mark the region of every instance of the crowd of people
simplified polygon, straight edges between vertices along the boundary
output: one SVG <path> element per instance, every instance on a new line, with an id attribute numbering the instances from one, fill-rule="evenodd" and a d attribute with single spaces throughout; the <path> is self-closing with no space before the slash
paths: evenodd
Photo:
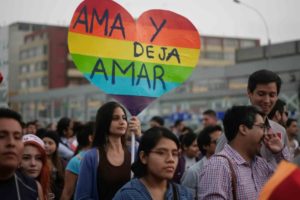
<path id="1" fill-rule="evenodd" d="M 270 70 L 259 70 L 249 75 L 247 92 L 251 105 L 235 105 L 227 110 L 221 124 L 214 110 L 209 109 L 204 112 L 202 126 L 195 130 L 187 126 L 183 120 L 177 120 L 172 127 L 166 127 L 163 117 L 155 116 L 149 121 L 150 129 L 142 130 L 141 123 L 136 116 L 128 117 L 126 110 L 122 105 L 116 102 L 107 102 L 98 109 L 95 121 L 83 123 L 75 121 L 67 117 L 62 117 L 54 127 L 52 123 L 46 127 L 40 127 L 38 121 L 24 123 L 20 114 L 8 108 L 0 108 L 0 191 L 1 199 L 37 199 L 46 200 L 55 199 L 59 200 L 76 199 L 125 200 L 129 199 L 158 200 L 166 199 L 170 200 L 207 199 L 258 199 L 261 191 L 264 186 L 276 170 L 277 165 L 283 160 L 299 164 L 300 149 L 297 138 L 298 130 L 297 120 L 289 117 L 285 102 L 278 98 L 281 87 L 281 78 Z M 134 133 L 136 140 L 136 145 L 132 149 L 130 137 Z M 135 158 L 131 156 L 132 150 Z"/>

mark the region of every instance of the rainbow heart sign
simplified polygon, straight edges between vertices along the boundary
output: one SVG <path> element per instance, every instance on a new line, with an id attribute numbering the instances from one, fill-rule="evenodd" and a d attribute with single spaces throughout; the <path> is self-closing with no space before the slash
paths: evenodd
<path id="1" fill-rule="evenodd" d="M 173 12 L 165 10 L 150 10 L 145 12 L 136 20 L 121 6 L 115 2 L 110 0 L 84 0 L 77 8 L 73 16 L 69 27 L 68 40 L 69 49 L 73 60 L 80 72 L 93 84 L 106 93 L 112 96 L 126 106 L 130 113 L 134 115 L 138 114 L 154 100 L 164 94 L 179 86 L 190 77 L 198 61 L 200 50 L 200 37 L 198 31 L 190 21 L 184 17 Z"/>

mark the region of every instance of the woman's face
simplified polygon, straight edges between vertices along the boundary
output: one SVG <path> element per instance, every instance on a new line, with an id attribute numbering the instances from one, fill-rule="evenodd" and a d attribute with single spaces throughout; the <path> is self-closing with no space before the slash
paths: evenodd
<path id="1" fill-rule="evenodd" d="M 64 132 L 64 136 L 67 138 L 69 138 L 73 136 L 74 134 L 73 130 L 74 126 L 74 122 L 71 120 L 69 124 L 69 125 Z"/>
<path id="2" fill-rule="evenodd" d="M 48 137 L 44 137 L 43 140 L 45 144 L 45 151 L 48 156 L 53 154 L 56 150 L 57 147 L 55 141 L 52 139 Z"/>
<path id="3" fill-rule="evenodd" d="M 126 116 L 123 110 L 119 107 L 116 107 L 114 111 L 112 117 L 112 119 L 109 131 L 110 131 L 110 135 L 116 135 L 121 136 L 126 134 L 127 129 L 127 125 L 128 125 Z"/>
<path id="4" fill-rule="evenodd" d="M 148 155 L 147 155 L 142 152 L 141 151 L 140 157 L 142 162 L 146 165 L 147 165 L 147 176 L 151 176 L 155 178 L 156 179 L 164 179 L 168 180 L 172 179 L 177 166 L 179 154 L 179 151 L 175 142 L 167 138 L 161 138 L 155 147 L 150 151 Z"/>
<path id="5" fill-rule="evenodd" d="M 42 155 L 39 150 L 35 146 L 31 145 L 26 145 L 24 148 L 24 150 L 21 162 L 21 168 L 24 174 L 28 176 L 33 178 L 37 178 L 39 176 L 43 165 L 42 160 Z"/>

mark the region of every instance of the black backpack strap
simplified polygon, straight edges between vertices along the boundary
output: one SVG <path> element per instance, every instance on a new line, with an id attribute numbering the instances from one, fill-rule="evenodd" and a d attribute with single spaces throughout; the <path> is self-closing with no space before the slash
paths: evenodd
<path id="1" fill-rule="evenodd" d="M 226 156 L 225 155 L 215 154 L 215 156 L 221 157 L 225 158 L 228 162 L 231 174 L 232 190 L 233 200 L 237 200 L 237 193 L 236 195 L 237 189 L 237 178 L 235 173 L 233 167 L 231 160 Z"/>
<path id="2" fill-rule="evenodd" d="M 178 190 L 175 184 L 173 183 L 171 183 L 173 192 L 173 200 L 179 200 L 178 191 Z"/>

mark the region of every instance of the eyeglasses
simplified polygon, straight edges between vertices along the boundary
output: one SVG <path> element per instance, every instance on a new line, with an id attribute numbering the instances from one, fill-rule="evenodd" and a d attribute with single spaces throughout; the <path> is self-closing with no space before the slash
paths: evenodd
<path id="1" fill-rule="evenodd" d="M 268 130 L 268 126 L 265 124 L 254 124 L 252 125 L 258 127 L 264 131 L 262 132 L 267 132 Z"/>
<path id="2" fill-rule="evenodd" d="M 157 150 L 153 150 L 148 152 L 153 153 L 161 157 L 166 158 L 168 158 L 171 154 L 173 158 L 178 158 L 180 154 L 179 150 L 175 150 L 171 151 L 163 149 L 159 149 Z"/>

